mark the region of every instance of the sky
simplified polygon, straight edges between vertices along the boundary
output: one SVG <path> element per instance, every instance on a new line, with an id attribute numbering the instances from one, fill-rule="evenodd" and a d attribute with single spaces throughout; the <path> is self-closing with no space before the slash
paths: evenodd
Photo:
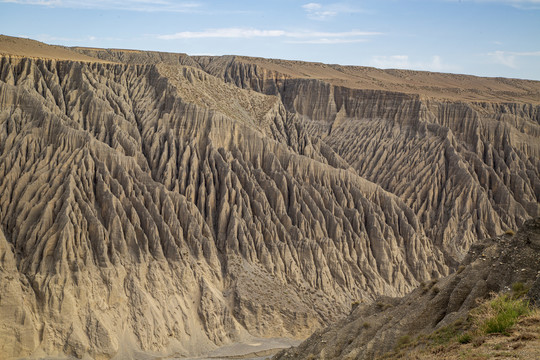
<path id="1" fill-rule="evenodd" d="M 51 44 L 108 48 L 136 49 L 186 53 L 192 55 L 223 55 L 228 54 L 322 62 L 333 64 L 371 66 L 381 68 L 396 68 L 540 80 L 540 0 L 369 0 L 347 1 L 287 0 L 124 0 L 0 0 L 0 34 L 30 38 Z"/>

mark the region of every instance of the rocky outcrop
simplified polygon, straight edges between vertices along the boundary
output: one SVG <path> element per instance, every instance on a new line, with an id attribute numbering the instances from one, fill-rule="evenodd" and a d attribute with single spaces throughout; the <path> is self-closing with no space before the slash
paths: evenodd
<path id="1" fill-rule="evenodd" d="M 78 53 L 94 59 L 98 59 L 102 61 L 126 64 L 156 64 L 161 63 L 171 65 L 184 65 L 199 68 L 199 64 L 186 54 L 180 53 L 174 53 L 158 52 L 133 50 L 107 49 L 76 47 L 66 49 Z"/>
<path id="2" fill-rule="evenodd" d="M 177 65 L 133 65 L 26 59 L 3 57 L 0 61 L 0 297 L 0 350 L 7 358 L 37 354 L 109 357 L 124 351 L 149 351 L 181 355 L 194 354 L 250 335 L 303 337 L 340 316 L 354 299 L 372 300 L 376 295 L 404 295 L 420 282 L 448 273 L 442 254 L 434 246 L 410 207 L 398 197 L 364 179 L 324 142 L 312 139 L 300 121 L 278 98 L 229 85 L 196 68 Z"/>
<path id="3" fill-rule="evenodd" d="M 241 56 L 191 56 L 205 71 L 243 88 L 249 88 L 268 94 L 284 93 L 284 89 L 295 84 L 296 80 L 304 82 L 318 80 L 329 85 L 355 90 L 374 90 L 412 95 L 421 95 L 429 98 L 457 102 L 461 101 L 494 102 L 510 103 L 512 102 L 540 104 L 540 86 L 537 81 L 502 78 L 485 78 L 467 75 L 439 73 L 420 71 L 389 69 L 385 70 L 360 66 L 347 66 L 308 62 L 258 58 Z"/>
<path id="4" fill-rule="evenodd" d="M 415 212 L 419 219 L 427 227 L 429 236 L 452 258 L 459 261 L 476 239 L 491 236 L 507 229 L 516 229 L 526 219 L 540 214 L 539 197 L 539 148 L 535 140 L 540 132 L 539 113 L 540 107 L 530 105 L 510 104 L 487 104 L 443 103 L 436 101 L 417 101 L 418 116 L 416 121 L 405 123 L 393 119 L 373 117 L 371 121 L 363 117 L 356 117 L 333 126 L 325 141 L 348 161 L 362 175 L 401 197 Z M 357 134 L 354 140 L 350 133 Z"/>
<path id="5" fill-rule="evenodd" d="M 493 236 L 507 229 L 515 229 L 528 218 L 540 215 L 540 146 L 537 140 L 540 134 L 540 96 L 537 89 L 526 88 L 533 82 L 524 82 L 522 88 L 502 79 L 490 79 L 492 88 L 485 90 L 492 102 L 471 101 L 466 77 L 457 76 L 451 80 L 463 84 L 463 96 L 454 102 L 443 99 L 450 90 L 442 85 L 433 86 L 436 98 L 427 97 L 422 93 L 429 93 L 418 74 L 410 73 L 408 79 L 411 86 L 416 83 L 416 90 L 407 87 L 405 82 L 392 86 L 405 92 L 376 89 L 358 89 L 356 81 L 365 81 L 366 75 L 359 80 L 353 76 L 346 84 L 335 74 L 338 70 L 348 74 L 359 70 L 305 63 L 292 65 L 282 61 L 229 57 L 198 57 L 202 69 L 240 87 L 280 96 L 287 110 L 300 116 L 308 132 L 323 141 L 351 165 L 359 175 L 381 186 L 386 190 L 399 196 L 414 212 L 426 229 L 428 235 L 445 253 L 450 262 L 459 263 L 475 239 Z M 506 102 L 507 94 L 535 99 L 534 103 Z M 398 71 L 387 71 L 389 85 L 405 74 Z M 329 67 L 333 69 L 334 78 L 326 78 Z M 425 73 L 433 78 L 444 75 Z"/>
<path id="6" fill-rule="evenodd" d="M 26 41 L 21 48 L 13 38 L 0 38 L 0 47 L 15 42 L 0 60 L 0 353 L 7 357 L 59 355 L 132 358 L 141 353 L 192 355 L 253 336 L 303 338 L 347 313 L 353 301 L 364 301 L 363 309 L 380 296 L 403 296 L 422 282 L 445 275 L 479 238 L 513 228 L 539 212 L 539 86 L 537 82 L 400 71 L 236 57 L 192 57 L 182 54 L 56 47 Z M 391 319 L 381 317 L 381 337 L 392 340 L 395 336 L 382 325 Z M 412 313 L 422 306 L 408 304 Z"/>
<path id="7" fill-rule="evenodd" d="M 534 298 L 540 280 L 540 218 L 527 220 L 516 236 L 508 234 L 475 243 L 457 272 L 445 278 L 424 284 L 403 298 L 379 298 L 374 304 L 358 304 L 347 318 L 322 331 L 318 331 L 296 348 L 284 350 L 273 359 L 373 359 L 393 350 L 404 337 L 411 339 L 430 334 L 437 330 L 460 321 L 464 322 L 469 312 L 479 304 L 478 300 L 489 298 L 490 294 L 499 292 L 508 293 L 514 283 L 519 283 L 526 288 L 534 285 L 528 293 Z M 429 357 L 437 356 L 433 352 Z"/>

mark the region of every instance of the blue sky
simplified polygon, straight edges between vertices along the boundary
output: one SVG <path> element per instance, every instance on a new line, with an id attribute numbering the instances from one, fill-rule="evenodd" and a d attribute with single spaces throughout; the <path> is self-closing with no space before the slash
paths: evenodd
<path id="1" fill-rule="evenodd" d="M 111 0 L 0 0 L 0 34 L 28 37 L 48 43 L 72 46 L 139 49 L 214 55 L 232 54 L 390 68 L 401 68 L 491 76 L 513 77 L 540 80 L 540 0 L 367 0 L 363 1 L 239 0 L 222 1 L 199 0 Z"/>

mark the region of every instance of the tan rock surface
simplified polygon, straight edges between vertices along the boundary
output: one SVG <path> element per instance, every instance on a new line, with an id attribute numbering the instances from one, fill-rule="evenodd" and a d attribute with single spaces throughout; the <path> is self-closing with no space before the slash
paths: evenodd
<path id="1" fill-rule="evenodd" d="M 305 85 L 312 80 L 318 80 L 338 88 L 370 90 L 377 90 L 417 95 L 447 101 L 490 101 L 532 103 L 538 105 L 540 101 L 540 83 L 536 81 L 502 78 L 489 78 L 466 75 L 439 73 L 420 71 L 390 69 L 386 70 L 368 67 L 333 65 L 309 62 L 257 58 L 241 56 L 223 56 L 219 57 L 205 56 L 192 56 L 206 71 L 244 88 L 249 88 L 269 94 L 283 93 L 283 88 L 298 80 Z"/>
<path id="2" fill-rule="evenodd" d="M 460 321 L 464 323 L 470 311 L 479 305 L 479 300 L 488 299 L 492 293 L 510 293 L 511 286 L 518 282 L 527 287 L 533 286 L 528 294 L 540 304 L 538 292 L 540 288 L 540 217 L 527 221 L 516 235 L 501 235 L 495 238 L 484 240 L 473 245 L 459 270 L 448 277 L 426 283 L 402 298 L 380 298 L 373 304 L 360 304 L 352 310 L 348 317 L 321 331 L 317 331 L 308 339 L 297 347 L 283 351 L 275 356 L 273 360 L 298 359 L 376 359 L 389 352 L 395 350 L 400 341 L 408 338 L 411 343 L 420 335 L 427 336 L 437 330 Z M 496 355 L 497 358 L 505 355 L 509 358 L 532 359 L 537 357 L 539 341 L 535 334 L 528 338 L 530 346 L 508 348 Z M 436 352 L 419 357 L 414 353 L 391 353 L 382 358 L 388 359 L 408 357 L 414 359 L 453 358 L 475 358 L 472 354 L 450 349 L 440 354 Z M 495 356 L 493 351 L 490 356 L 485 354 L 480 356 L 481 351 L 476 351 L 481 359 Z M 533 326 L 538 334 L 538 318 Z"/>
<path id="3" fill-rule="evenodd" d="M 36 58 L 41 58 L 63 60 L 88 61 L 96 62 L 98 58 L 96 58 L 82 54 L 65 47 L 45 44 L 34 40 L 0 35 L 0 55 L 7 56 L 27 57 Z"/>
<path id="4" fill-rule="evenodd" d="M 495 78 L 480 78 L 471 76 L 395 70 L 387 70 L 239 57 L 195 57 L 203 69 L 240 87 L 280 96 L 287 110 L 300 116 L 308 132 L 324 141 L 362 176 L 398 196 L 411 207 L 431 238 L 445 253 L 450 261 L 459 262 L 475 239 L 493 236 L 509 228 L 516 229 L 525 219 L 540 215 L 540 82 Z M 371 86 L 370 80 L 379 77 L 381 86 Z"/>
<path id="5" fill-rule="evenodd" d="M 214 58 L 138 51 L 58 48 L 24 40 L 0 59 L 0 341 L 0 352 L 8 358 L 36 354 L 131 358 L 135 354 L 196 355 L 251 336 L 302 338 L 347 313 L 353 300 L 371 301 L 379 295 L 402 296 L 424 281 L 448 274 L 448 264 L 461 257 L 477 237 L 518 225 L 539 211 L 538 82 L 481 78 L 475 88 L 473 77 L 428 74 L 231 57 Z M 516 96 L 516 103 L 441 101 L 453 86 L 463 86 L 467 94 L 490 100 Z M 408 90 L 405 75 L 416 77 L 422 85 Z M 430 90 L 428 99 L 414 92 Z"/>
<path id="6" fill-rule="evenodd" d="M 397 197 L 357 175 L 346 162 L 321 141 L 311 139 L 296 115 L 289 113 L 278 98 L 236 88 L 196 68 L 177 65 L 131 65 L 24 59 L 5 57 L 0 60 L 0 218 L 5 240 L 0 248 L 0 274 L 9 280 L 1 284 L 8 289 L 0 298 L 1 348 L 8 358 L 40 353 L 107 358 L 136 351 L 192 355 L 251 336 L 302 338 L 341 315 L 355 298 L 370 300 L 378 294 L 403 295 L 423 280 L 448 273 L 441 254 L 427 237 L 411 210 Z"/>

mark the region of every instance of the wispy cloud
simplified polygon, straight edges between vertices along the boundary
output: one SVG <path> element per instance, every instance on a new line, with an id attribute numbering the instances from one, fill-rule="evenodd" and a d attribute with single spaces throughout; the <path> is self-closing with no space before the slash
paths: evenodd
<path id="1" fill-rule="evenodd" d="M 196 32 L 190 31 L 179 32 L 174 34 L 158 35 L 157 38 L 165 40 L 191 39 L 208 38 L 244 38 L 267 37 L 276 37 L 285 36 L 286 32 L 282 30 L 262 30 L 246 28 L 221 28 L 219 29 L 210 29 Z"/>
<path id="2" fill-rule="evenodd" d="M 366 41 L 369 37 L 382 34 L 375 32 L 367 32 L 354 30 L 345 32 L 320 32 L 298 31 L 288 31 L 276 29 L 272 30 L 264 30 L 249 28 L 220 28 L 218 29 L 209 29 L 202 31 L 186 31 L 173 34 L 157 35 L 157 39 L 168 40 L 197 39 L 208 38 L 227 38 L 231 39 L 262 38 L 284 38 L 289 40 L 287 42 L 301 43 L 324 44 L 350 43 Z"/>
<path id="3" fill-rule="evenodd" d="M 306 4 L 302 6 L 308 17 L 309 18 L 315 20 L 326 20 L 334 17 L 340 14 L 345 13 L 355 13 L 362 12 L 362 10 L 355 8 L 348 5 L 338 3 L 330 4 L 323 4 L 312 2 Z"/>
<path id="4" fill-rule="evenodd" d="M 39 6 L 55 8 L 92 9 L 115 10 L 121 10 L 147 12 L 192 12 L 197 10 L 202 5 L 197 2 L 189 2 L 169 0 L 87 0 L 83 1 L 71 0 L 0 0 L 0 2 Z"/>
<path id="5" fill-rule="evenodd" d="M 48 34 L 35 34 L 30 36 L 25 34 L 18 34 L 17 36 L 22 38 L 26 38 L 36 40 L 50 44 L 61 44 L 65 46 L 74 45 L 84 43 L 93 42 L 97 43 L 100 41 L 123 41 L 124 39 L 113 37 L 97 37 L 93 35 L 84 36 L 80 37 L 63 37 L 55 36 Z"/>
<path id="6" fill-rule="evenodd" d="M 337 15 L 337 12 L 332 10 L 324 9 L 322 5 L 318 3 L 309 3 L 302 6 L 303 8 L 307 13 L 309 18 L 320 20 L 323 20 Z"/>
<path id="7" fill-rule="evenodd" d="M 370 60 L 369 65 L 379 68 L 409 69 L 423 70 L 427 71 L 444 72 L 458 72 L 460 67 L 444 63 L 442 59 L 439 55 L 435 55 L 428 61 L 412 61 L 408 55 L 393 55 L 391 56 L 373 56 Z"/>
<path id="8" fill-rule="evenodd" d="M 498 51 L 487 53 L 495 62 L 514 69 L 518 68 L 516 62 L 519 57 L 540 57 L 540 51 L 524 52 L 520 52 Z"/>
<path id="9" fill-rule="evenodd" d="M 297 44 L 329 44 L 327 45 L 334 44 L 360 43 L 368 41 L 368 39 L 351 39 L 331 38 L 320 38 L 322 39 L 302 40 L 294 40 L 286 41 L 286 43 Z"/>

